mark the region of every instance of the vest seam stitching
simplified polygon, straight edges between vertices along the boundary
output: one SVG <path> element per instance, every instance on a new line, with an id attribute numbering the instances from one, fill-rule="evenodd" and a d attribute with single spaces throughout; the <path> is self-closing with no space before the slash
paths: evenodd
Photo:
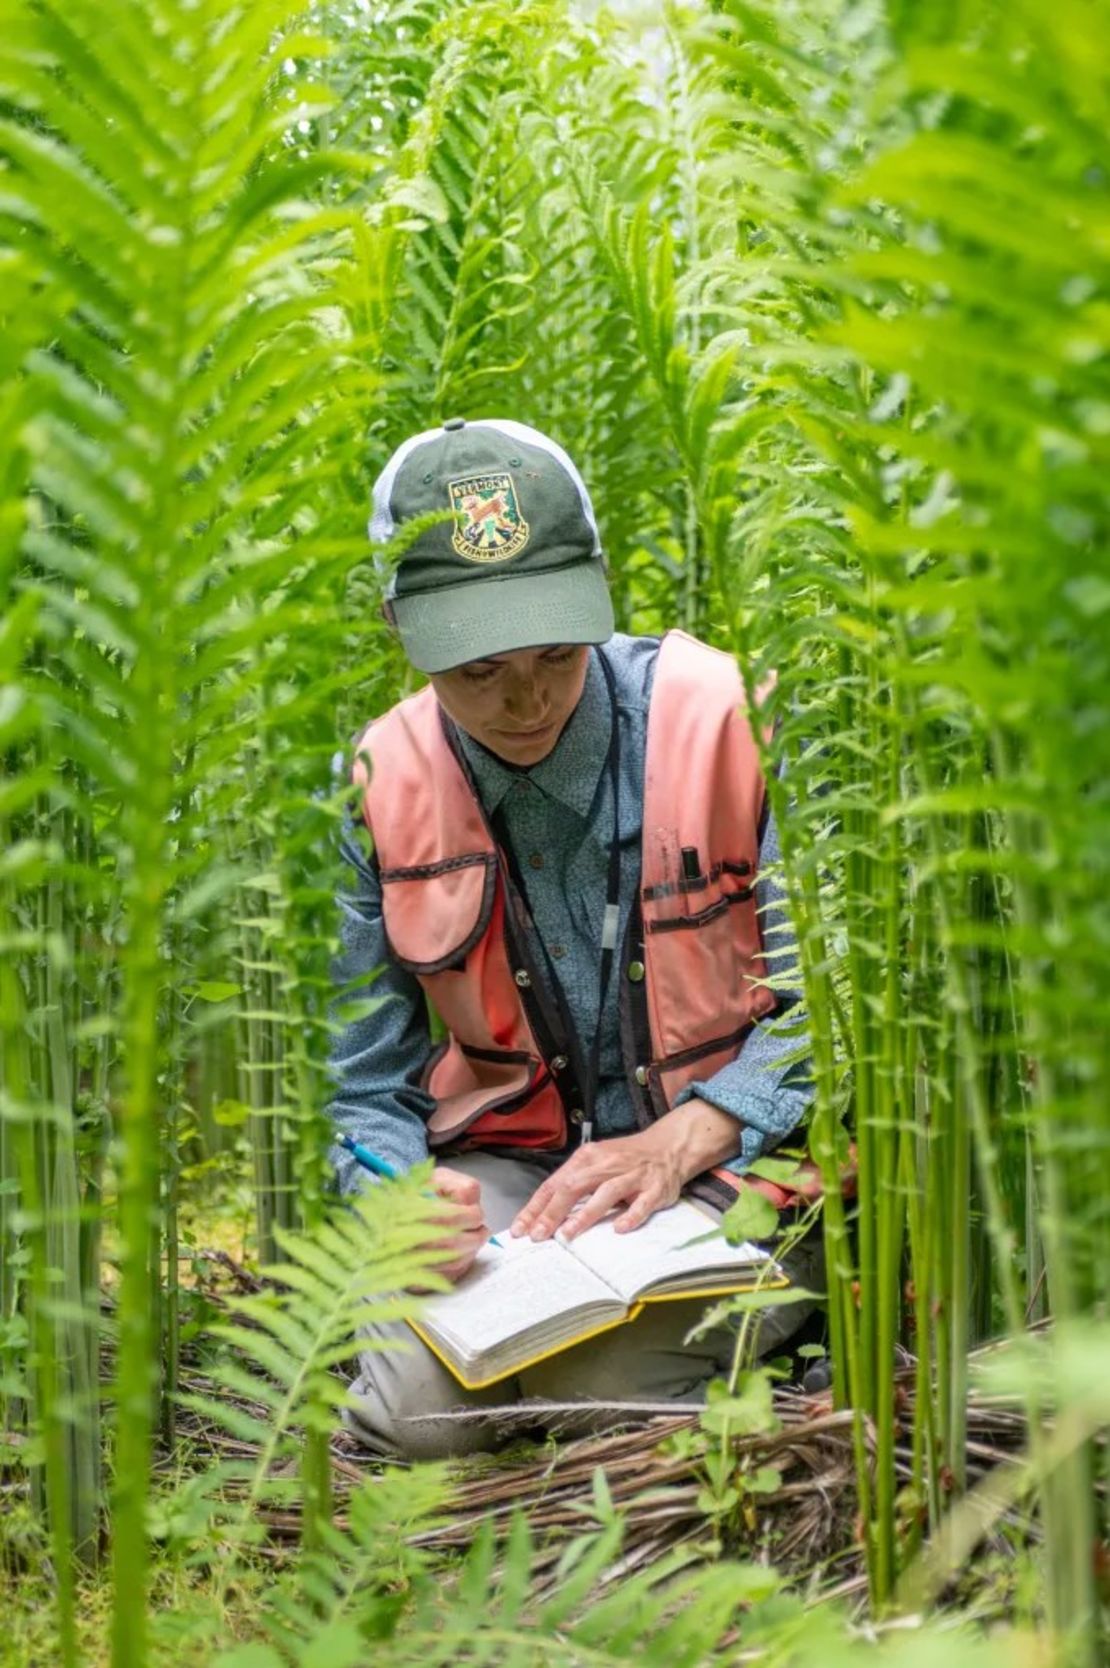
<path id="1" fill-rule="evenodd" d="M 477 852 L 444 859 L 428 864 L 398 867 L 379 871 L 382 884 L 400 880 L 434 878 L 453 871 L 482 864 L 489 864 L 493 858 L 489 852 Z"/>
<path id="2" fill-rule="evenodd" d="M 727 911 L 733 904 L 749 902 L 753 895 L 753 888 L 747 887 L 736 892 L 724 895 L 706 908 L 691 915 L 682 915 L 647 923 L 648 932 L 653 933 L 684 929 L 696 930 L 709 924 Z"/>
<path id="3" fill-rule="evenodd" d="M 684 1065 L 695 1063 L 700 1059 L 719 1051 L 727 1046 L 740 1045 L 754 1028 L 755 1021 L 751 1020 L 733 1032 L 686 1050 L 673 1054 L 659 1057 L 652 1063 L 652 1070 L 660 1072 Z"/>

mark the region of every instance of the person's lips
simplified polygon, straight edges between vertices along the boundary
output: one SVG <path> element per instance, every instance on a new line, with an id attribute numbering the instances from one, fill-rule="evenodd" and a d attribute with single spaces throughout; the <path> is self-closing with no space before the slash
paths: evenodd
<path id="1" fill-rule="evenodd" d="M 527 729 L 501 730 L 497 733 L 503 736 L 517 740 L 523 740 L 536 739 L 548 733 L 554 726 L 554 719 L 544 724 Z"/>

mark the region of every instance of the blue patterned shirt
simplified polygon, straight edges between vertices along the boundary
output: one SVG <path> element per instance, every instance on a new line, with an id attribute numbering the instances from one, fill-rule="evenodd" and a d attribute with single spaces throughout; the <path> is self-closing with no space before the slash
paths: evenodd
<path id="1" fill-rule="evenodd" d="M 560 982 L 579 1037 L 589 1040 L 598 1015 L 601 939 L 613 818 L 612 791 L 607 761 L 612 711 L 596 649 L 591 655 L 582 696 L 552 753 L 529 770 L 510 766 L 459 730 L 458 737 L 486 812 L 498 816 L 524 878 L 535 930 Z M 380 884 L 372 862 L 347 838 L 343 848 L 353 876 L 352 890 L 340 898 L 343 953 L 335 972 L 345 986 L 380 969 L 369 990 L 375 1008 L 339 1027 L 330 1058 L 337 1087 L 330 1111 L 336 1126 L 402 1170 L 428 1156 L 424 1125 L 434 1102 L 417 1084 L 432 1046 L 424 994 L 417 980 L 390 960 L 382 920 Z M 779 1015 L 755 1024 L 737 1058 L 703 1082 L 692 1083 L 678 1100 L 699 1096 L 735 1117 L 742 1127 L 740 1150 L 728 1166 L 739 1173 L 797 1125 L 810 1098 L 796 970 L 796 946 L 774 870 L 780 856 L 774 821 L 769 817 L 761 841 L 756 897 L 767 960 L 779 1000 Z M 622 944 L 639 877 L 647 716 L 659 639 L 615 635 L 604 651 L 615 676 L 619 749 L 620 922 L 617 942 Z M 618 1019 L 619 963 L 610 981 L 602 1024 L 593 1134 L 598 1138 L 634 1131 L 637 1124 L 623 1064 Z M 343 1148 L 332 1152 L 343 1192 L 361 1187 L 365 1175 Z"/>

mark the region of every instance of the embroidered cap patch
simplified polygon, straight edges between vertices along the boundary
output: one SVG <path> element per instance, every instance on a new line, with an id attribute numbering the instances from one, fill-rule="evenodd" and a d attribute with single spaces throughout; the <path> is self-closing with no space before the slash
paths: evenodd
<path id="1" fill-rule="evenodd" d="M 520 553 L 529 541 L 530 528 L 521 514 L 512 477 L 507 472 L 461 478 L 448 482 L 448 490 L 455 521 L 451 542 L 457 554 L 470 561 L 485 563 L 504 561 Z"/>

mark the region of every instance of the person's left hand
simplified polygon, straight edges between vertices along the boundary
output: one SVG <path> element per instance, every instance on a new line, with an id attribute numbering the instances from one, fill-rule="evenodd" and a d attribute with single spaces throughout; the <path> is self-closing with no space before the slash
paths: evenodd
<path id="1" fill-rule="evenodd" d="M 587 1143 L 580 1148 L 538 1188 L 512 1223 L 511 1234 L 542 1241 L 561 1229 L 563 1239 L 572 1239 L 619 1207 L 626 1207 L 612 1224 L 619 1233 L 635 1230 L 655 1212 L 676 1202 L 687 1180 L 731 1155 L 739 1148 L 741 1127 L 732 1116 L 700 1100 L 693 1100 L 639 1133 Z"/>

